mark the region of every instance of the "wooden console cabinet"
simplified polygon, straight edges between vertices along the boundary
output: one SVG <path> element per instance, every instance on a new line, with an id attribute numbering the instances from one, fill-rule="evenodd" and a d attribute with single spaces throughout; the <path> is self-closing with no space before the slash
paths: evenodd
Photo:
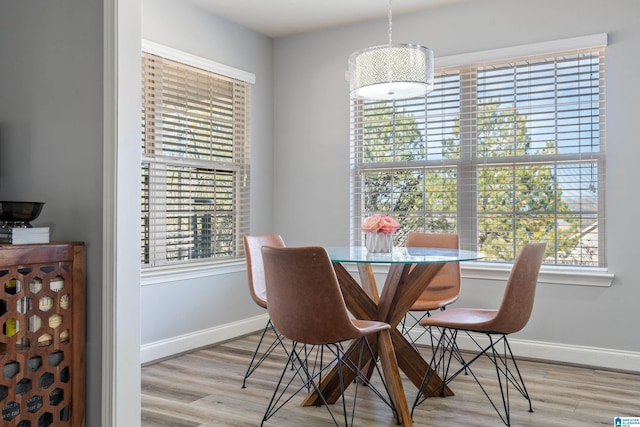
<path id="1" fill-rule="evenodd" d="M 59 426 L 82 427 L 85 422 L 85 272 L 86 254 L 83 242 L 21 245 L 0 245 L 0 383 L 0 403 L 2 426 L 13 427 L 30 427 Z"/>

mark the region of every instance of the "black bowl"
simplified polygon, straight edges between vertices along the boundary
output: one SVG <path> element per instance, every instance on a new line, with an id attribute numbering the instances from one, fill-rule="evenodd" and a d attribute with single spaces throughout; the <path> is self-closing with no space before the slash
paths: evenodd
<path id="1" fill-rule="evenodd" d="M 4 201 L 0 201 L 0 221 L 5 222 L 28 222 L 32 221 L 38 217 L 43 207 L 44 203 L 38 202 L 26 202 Z"/>

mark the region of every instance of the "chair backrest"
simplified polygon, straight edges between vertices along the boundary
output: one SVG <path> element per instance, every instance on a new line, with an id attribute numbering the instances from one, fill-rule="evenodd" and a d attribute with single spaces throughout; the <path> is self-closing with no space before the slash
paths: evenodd
<path id="1" fill-rule="evenodd" d="M 498 332 L 507 334 L 519 331 L 527 324 L 532 312 L 538 276 L 543 261 L 546 248 L 546 242 L 525 244 L 514 262 L 513 267 L 507 282 L 502 302 L 492 323 L 492 327 Z"/>
<path id="2" fill-rule="evenodd" d="M 285 246 L 284 242 L 281 236 L 277 234 L 269 234 L 271 235 L 244 236 L 244 243 L 248 277 L 249 289 L 251 296 L 256 303 L 263 308 L 267 308 L 266 288 L 262 254 L 261 250 L 263 246 L 281 247 Z"/>
<path id="3" fill-rule="evenodd" d="M 444 265 L 440 271 L 434 277 L 419 299 L 432 299 L 436 294 L 438 299 L 449 300 L 457 298 L 460 292 L 460 264 L 457 262 L 452 262 Z M 406 247 L 428 247 L 454 249 L 459 249 L 459 237 L 457 234 L 445 233 L 435 233 L 411 232 L 408 236 L 406 243 Z"/>
<path id="4" fill-rule="evenodd" d="M 262 247 L 267 291 L 269 301 L 268 308 L 270 318 L 277 330 L 286 337 L 294 341 L 309 344 L 327 344 L 357 337 L 360 334 L 351 321 L 342 295 L 336 275 L 327 252 L 323 247 L 310 247 L 286 248 Z"/>

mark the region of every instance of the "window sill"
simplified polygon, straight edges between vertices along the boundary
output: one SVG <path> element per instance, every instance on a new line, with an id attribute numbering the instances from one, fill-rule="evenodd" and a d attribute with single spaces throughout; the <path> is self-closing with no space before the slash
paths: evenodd
<path id="1" fill-rule="evenodd" d="M 241 260 L 215 263 L 210 262 L 202 263 L 195 263 L 191 265 L 174 266 L 166 267 L 157 267 L 146 269 L 141 272 L 141 286 L 145 286 L 182 281 L 201 278 L 240 272 L 246 272 L 246 263 L 244 259 Z"/>
<path id="2" fill-rule="evenodd" d="M 539 274 L 538 283 L 558 285 L 590 286 L 597 287 L 611 287 L 614 278 L 614 274 L 609 272 L 606 268 L 583 268 L 551 266 L 543 266 Z M 512 264 L 483 263 L 477 262 L 465 262 L 461 264 L 461 277 L 464 279 L 494 280 L 506 282 L 512 269 Z M 372 267 L 375 274 L 386 274 L 388 270 L 388 265 L 378 264 Z M 355 264 L 348 269 L 357 275 L 357 271 Z"/>
<path id="3" fill-rule="evenodd" d="M 609 272 L 606 268 L 586 268 L 551 266 L 543 266 L 539 274 L 538 283 L 584 286 L 607 287 L 611 286 L 614 278 L 614 274 Z M 495 280 L 506 281 L 512 269 L 512 264 L 483 263 L 471 262 L 461 264 L 461 277 L 471 279 Z"/>

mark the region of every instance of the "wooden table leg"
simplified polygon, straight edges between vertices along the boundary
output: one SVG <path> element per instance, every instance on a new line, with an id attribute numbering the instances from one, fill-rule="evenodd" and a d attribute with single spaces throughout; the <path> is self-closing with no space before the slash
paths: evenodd
<path id="1" fill-rule="evenodd" d="M 361 281 L 361 286 L 373 301 L 373 302 L 377 304 L 380 298 L 378 289 L 376 283 L 373 270 L 370 264 L 359 263 L 357 266 L 359 274 Z"/>
<path id="2" fill-rule="evenodd" d="M 379 347 L 382 370 L 391 399 L 397 412 L 398 422 L 405 426 L 413 426 L 412 422 L 411 415 L 399 372 L 394 346 L 392 343 L 391 336 L 388 331 L 383 331 L 379 333 Z"/>
<path id="3" fill-rule="evenodd" d="M 423 391 L 426 395 L 430 394 L 435 390 L 442 387 L 442 380 L 432 369 L 429 365 L 419 353 L 406 339 L 398 329 L 391 329 L 390 333 L 394 348 L 398 366 L 416 387 L 420 388 L 425 374 L 429 371 L 433 372 L 429 382 L 423 386 Z M 444 390 L 444 395 L 448 396 L 455 395 L 447 385 Z"/>
<path id="4" fill-rule="evenodd" d="M 341 289 L 346 306 L 355 318 L 363 320 L 378 320 L 378 308 L 377 304 L 342 265 L 338 263 L 333 263 L 334 267 Z"/>

